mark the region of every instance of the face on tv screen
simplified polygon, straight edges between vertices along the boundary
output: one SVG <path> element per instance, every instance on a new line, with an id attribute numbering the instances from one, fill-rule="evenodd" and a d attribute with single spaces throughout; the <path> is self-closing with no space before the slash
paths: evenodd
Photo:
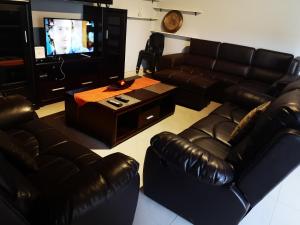
<path id="1" fill-rule="evenodd" d="M 61 55 L 65 54 L 88 53 L 94 51 L 94 22 L 90 21 L 64 19 L 63 19 L 44 18 L 46 38 L 46 52 L 47 56 Z"/>

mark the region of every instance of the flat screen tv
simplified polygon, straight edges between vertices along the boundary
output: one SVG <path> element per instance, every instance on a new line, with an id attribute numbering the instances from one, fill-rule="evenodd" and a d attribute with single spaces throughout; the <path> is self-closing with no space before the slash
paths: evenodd
<path id="1" fill-rule="evenodd" d="M 47 56 L 65 55 L 74 54 L 83 54 L 90 53 L 94 52 L 94 22 L 90 21 L 70 19 L 44 18 L 45 36 L 45 47 Z"/>

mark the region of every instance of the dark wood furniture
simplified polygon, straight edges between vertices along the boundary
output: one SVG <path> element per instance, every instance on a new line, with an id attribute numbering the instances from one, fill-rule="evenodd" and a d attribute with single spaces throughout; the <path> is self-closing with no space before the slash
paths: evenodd
<path id="1" fill-rule="evenodd" d="M 103 78 L 108 82 L 115 80 L 123 79 L 124 77 L 125 52 L 126 46 L 127 15 L 127 10 L 122 9 L 108 8 L 103 7 L 89 6 L 85 5 L 83 8 L 83 18 L 86 20 L 91 20 L 95 22 L 95 40 L 97 40 L 95 44 L 96 54 L 102 56 L 104 60 L 104 69 Z"/>
<path id="2" fill-rule="evenodd" d="M 126 40 L 127 10 L 89 6 L 83 6 L 83 19 L 87 20 L 91 20 L 95 22 L 95 53 L 89 58 L 77 55 L 71 56 L 61 56 L 64 60 L 63 64 L 57 59 L 51 59 L 40 61 L 35 64 L 35 72 L 37 81 L 38 105 L 43 105 L 54 102 L 63 100 L 66 91 L 85 87 L 102 86 L 108 85 L 111 81 L 119 80 L 124 78 L 125 50 Z M 40 32 L 43 33 L 42 29 Z"/>
<path id="3" fill-rule="evenodd" d="M 127 103 L 123 103 L 123 107 L 118 107 L 111 105 L 106 101 L 110 99 L 97 102 L 90 102 L 80 107 L 78 106 L 74 99 L 74 94 L 83 90 L 75 90 L 67 92 L 65 102 L 65 111 L 67 124 L 86 132 L 99 139 L 111 147 L 115 146 L 152 125 L 173 114 L 175 109 L 175 104 L 173 99 L 173 95 L 176 87 L 162 83 L 159 83 L 148 87 L 127 93 L 122 95 L 130 101 Z"/>
<path id="4" fill-rule="evenodd" d="M 77 89 L 77 88 L 98 86 L 106 83 L 105 79 L 101 77 L 102 73 L 99 71 L 103 70 L 103 59 L 100 57 L 92 57 L 94 58 L 69 59 L 65 59 L 62 68 L 61 66 L 61 62 L 57 61 L 37 63 L 35 67 L 35 72 L 37 77 L 38 83 L 37 87 L 38 99 L 39 105 L 45 105 L 45 104 L 63 100 L 67 90 Z"/>
<path id="5" fill-rule="evenodd" d="M 13 0 L 5 0 L 0 2 L 0 78 L 0 92 L 5 96 L 13 94 L 22 94 L 35 103 L 35 90 L 33 70 L 33 56 L 32 23 L 30 2 L 25 0 L 11 1 Z"/>

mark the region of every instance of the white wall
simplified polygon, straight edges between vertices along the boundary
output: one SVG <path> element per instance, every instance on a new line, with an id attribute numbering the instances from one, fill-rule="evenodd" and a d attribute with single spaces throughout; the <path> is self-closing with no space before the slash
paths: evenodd
<path id="1" fill-rule="evenodd" d="M 161 0 L 160 6 L 184 9 L 202 10 L 203 14 L 196 16 L 184 14 L 184 22 L 182 28 L 178 33 L 190 35 L 193 37 L 252 46 L 258 48 L 264 48 L 292 53 L 295 55 L 300 55 L 300 30 L 298 25 L 300 20 L 300 0 L 220 0 Z M 178 42 L 166 44 L 165 52 L 176 52 L 172 49 L 178 50 Z M 158 13 L 158 17 L 161 18 L 166 14 L 166 12 Z M 155 29 L 160 29 L 160 21 L 155 24 Z M 183 48 L 186 44 L 181 43 Z M 168 37 L 167 42 L 171 42 Z"/>
<path id="2" fill-rule="evenodd" d="M 151 26 L 151 21 L 142 20 L 128 19 L 127 24 L 126 52 L 125 63 L 125 71 L 135 71 L 138 55 L 139 51 L 145 48 L 146 43 L 148 38 L 149 38 Z M 153 17 L 154 12 L 151 1 L 137 0 L 114 0 L 114 3 L 112 7 L 117 8 L 122 8 L 128 10 L 128 16 L 147 17 Z"/>

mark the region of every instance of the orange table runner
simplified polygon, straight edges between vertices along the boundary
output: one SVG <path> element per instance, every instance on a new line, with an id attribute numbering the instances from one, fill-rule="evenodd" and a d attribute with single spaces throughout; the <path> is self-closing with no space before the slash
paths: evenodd
<path id="1" fill-rule="evenodd" d="M 141 77 L 141 78 L 136 79 L 133 84 L 129 87 L 125 89 L 121 90 L 110 90 L 109 91 L 108 86 L 94 89 L 82 92 L 76 93 L 74 94 L 74 98 L 76 102 L 79 106 L 83 106 L 85 103 L 90 102 L 96 102 L 109 98 L 119 95 L 127 93 L 134 90 L 141 89 L 158 83 L 161 81 L 159 81 L 145 77 Z"/>

